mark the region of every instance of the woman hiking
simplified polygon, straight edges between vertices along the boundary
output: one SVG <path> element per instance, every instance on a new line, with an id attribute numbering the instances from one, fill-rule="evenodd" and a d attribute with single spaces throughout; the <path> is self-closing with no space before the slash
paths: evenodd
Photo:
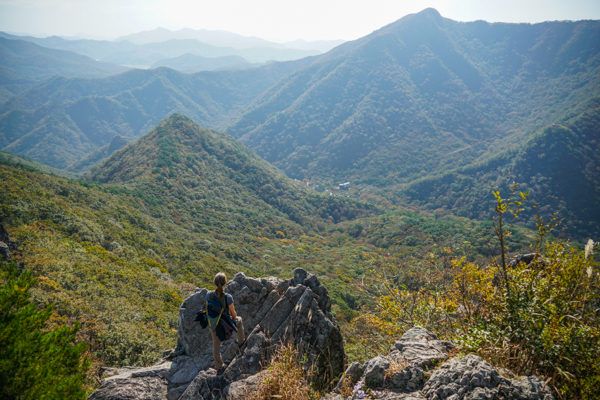
<path id="1" fill-rule="evenodd" d="M 237 343 L 239 347 L 244 342 L 245 338 L 242 319 L 237 314 L 234 305 L 234 301 L 232 295 L 224 292 L 224 287 L 227 282 L 227 276 L 222 272 L 218 272 L 214 278 L 214 282 L 216 289 L 207 293 L 206 297 L 207 307 L 207 315 L 212 339 L 214 366 L 218 372 L 222 372 L 223 366 L 223 361 L 221 357 L 220 350 L 221 342 L 230 338 L 234 331 L 237 331 Z"/>

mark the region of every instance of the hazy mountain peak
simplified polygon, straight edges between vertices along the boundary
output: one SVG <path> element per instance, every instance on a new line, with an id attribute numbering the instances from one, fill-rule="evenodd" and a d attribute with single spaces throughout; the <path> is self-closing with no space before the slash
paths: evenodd
<path id="1" fill-rule="evenodd" d="M 441 14 L 434 8 L 428 7 L 430 8 L 426 8 L 419 12 L 413 15 L 423 16 L 425 17 L 438 18 L 442 18 Z"/>

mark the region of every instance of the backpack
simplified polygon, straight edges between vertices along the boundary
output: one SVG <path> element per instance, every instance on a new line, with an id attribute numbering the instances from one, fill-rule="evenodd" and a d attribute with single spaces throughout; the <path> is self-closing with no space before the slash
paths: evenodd
<path id="1" fill-rule="evenodd" d="M 207 321 L 211 328 L 214 329 L 217 327 L 225 310 L 225 305 L 221 301 L 215 292 L 214 296 L 210 296 L 207 302 L 207 307 L 206 311 L 207 317 Z"/>
<path id="2" fill-rule="evenodd" d="M 209 296 L 209 300 L 207 302 L 207 309 L 206 313 L 207 317 L 207 321 L 211 328 L 214 329 L 216 334 L 220 341 L 224 341 L 230 338 L 233 332 L 237 330 L 234 322 L 226 311 L 226 305 L 227 301 L 225 296 L 224 304 L 215 292 L 215 296 Z"/>

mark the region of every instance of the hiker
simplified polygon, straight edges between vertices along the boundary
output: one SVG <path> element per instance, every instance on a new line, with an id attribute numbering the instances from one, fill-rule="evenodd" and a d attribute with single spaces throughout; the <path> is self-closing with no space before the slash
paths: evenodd
<path id="1" fill-rule="evenodd" d="M 222 271 L 215 275 L 214 282 L 216 289 L 207 293 L 206 297 L 207 307 L 207 315 L 212 339 L 214 364 L 216 371 L 221 371 L 223 367 L 223 362 L 220 352 L 220 346 L 222 342 L 230 338 L 235 330 L 237 333 L 237 343 L 240 347 L 245 339 L 242 319 L 236 313 L 234 302 L 232 295 L 224 292 L 224 287 L 227 282 L 227 277 Z"/>

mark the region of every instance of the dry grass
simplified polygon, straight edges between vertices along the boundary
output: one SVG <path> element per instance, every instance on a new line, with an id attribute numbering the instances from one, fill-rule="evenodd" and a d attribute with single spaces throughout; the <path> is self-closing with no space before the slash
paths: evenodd
<path id="1" fill-rule="evenodd" d="M 340 387 L 339 388 L 339 392 L 344 398 L 352 396 L 353 392 L 353 383 L 350 376 L 348 376 L 344 375 L 341 381 Z"/>
<path id="2" fill-rule="evenodd" d="M 254 392 L 248 396 L 248 400 L 269 400 L 273 399 L 284 400 L 311 400 L 317 398 L 317 394 L 311 388 L 306 373 L 303 369 L 299 361 L 300 358 L 296 349 L 291 344 L 287 344 L 280 347 L 263 376 L 261 381 Z"/>

